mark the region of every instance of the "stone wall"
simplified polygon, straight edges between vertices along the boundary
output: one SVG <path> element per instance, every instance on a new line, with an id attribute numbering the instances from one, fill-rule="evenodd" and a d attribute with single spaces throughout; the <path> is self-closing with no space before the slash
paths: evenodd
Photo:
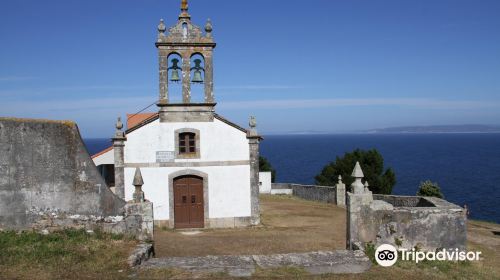
<path id="1" fill-rule="evenodd" d="M 397 247 L 409 249 L 416 248 L 426 251 L 434 251 L 440 248 L 457 249 L 464 250 L 466 247 L 466 216 L 463 208 L 441 199 L 428 197 L 371 195 L 371 193 L 359 194 L 348 193 L 347 214 L 348 221 L 347 242 L 348 248 L 353 249 L 361 247 L 370 242 L 377 246 L 383 244 L 391 244 Z"/>
<path id="2" fill-rule="evenodd" d="M 431 202 L 432 198 L 428 198 L 415 196 L 404 196 L 386 195 L 374 194 L 373 197 L 374 200 L 381 200 L 386 202 L 394 206 L 395 207 L 434 207 L 437 205 L 435 205 Z"/>
<path id="3" fill-rule="evenodd" d="M 279 191 L 288 189 L 292 190 L 293 195 L 306 200 L 323 202 L 335 204 L 341 206 L 345 206 L 345 187 L 343 184 L 335 186 L 329 186 L 307 185 L 296 184 L 282 183 L 272 183 L 272 193 L 280 193 Z"/>
<path id="4" fill-rule="evenodd" d="M 118 233 L 129 233 L 136 236 L 135 229 L 144 226 L 143 223 L 148 222 L 148 205 L 138 210 L 130 210 L 132 206 L 116 196 L 109 190 L 90 157 L 82 140 L 75 123 L 67 121 L 33 120 L 8 118 L 0 118 L 0 229 L 11 229 L 15 230 L 32 229 L 49 231 L 64 228 L 102 229 Z"/>
<path id="5" fill-rule="evenodd" d="M 335 187 L 308 185 L 290 184 L 293 191 L 293 195 L 301 198 L 307 200 L 323 202 L 328 203 L 336 204 L 336 191 Z"/>

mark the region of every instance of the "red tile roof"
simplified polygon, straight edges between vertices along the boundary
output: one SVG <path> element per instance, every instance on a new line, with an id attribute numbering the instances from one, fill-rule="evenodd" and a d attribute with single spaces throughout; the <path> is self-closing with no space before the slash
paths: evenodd
<path id="1" fill-rule="evenodd" d="M 157 115 L 159 114 L 157 113 L 142 113 L 138 114 L 127 114 L 127 129 L 130 129 L 140 124 L 144 121 L 148 119 Z"/>

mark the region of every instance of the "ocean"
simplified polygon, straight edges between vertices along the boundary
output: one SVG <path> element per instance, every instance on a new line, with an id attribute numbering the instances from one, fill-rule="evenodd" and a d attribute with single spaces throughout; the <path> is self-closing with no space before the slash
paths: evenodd
<path id="1" fill-rule="evenodd" d="M 393 167 L 397 178 L 397 182 L 392 194 L 401 195 L 415 195 L 420 182 L 428 179 L 438 183 L 446 199 L 461 206 L 465 204 L 470 208 L 471 218 L 500 223 L 500 134 L 465 133 L 457 134 L 360 134 L 265 136 L 261 146 L 261 155 L 267 158 L 277 171 L 277 182 L 308 184 L 313 184 L 315 175 L 321 172 L 322 168 L 337 157 L 357 148 L 366 149 L 376 148 L 383 155 L 386 167 Z M 110 145 L 110 139 L 86 139 L 85 144 L 92 155 Z"/>

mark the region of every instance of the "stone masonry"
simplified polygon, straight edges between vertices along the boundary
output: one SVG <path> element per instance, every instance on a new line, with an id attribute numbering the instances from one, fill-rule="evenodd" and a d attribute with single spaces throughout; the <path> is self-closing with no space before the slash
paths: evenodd
<path id="1" fill-rule="evenodd" d="M 60 121 L 4 118 L 0 118 L 0 229 L 20 230 L 31 229 L 42 231 L 50 231 L 68 228 L 82 228 L 88 230 L 100 230 L 134 236 L 141 240 L 153 240 L 153 208 L 150 202 L 127 203 L 119 197 L 113 194 L 105 183 L 91 159 L 81 138 L 76 124 L 69 121 Z"/>
<path id="2" fill-rule="evenodd" d="M 426 251 L 434 251 L 440 248 L 466 250 L 466 223 L 467 219 L 464 209 L 458 206 L 441 199 L 429 197 L 374 195 L 369 191 L 367 183 L 361 184 L 363 176 L 361 168 L 358 163 L 353 173 L 355 180 L 352 187 L 354 192 L 347 193 L 347 249 L 362 249 L 368 242 L 377 246 L 383 244 L 391 244 L 400 248 L 411 249 L 415 248 Z"/>
<path id="3" fill-rule="evenodd" d="M 259 144 L 262 138 L 262 137 L 258 135 L 256 128 L 256 121 L 255 117 L 251 117 L 249 125 L 250 125 L 250 129 L 247 134 L 250 146 L 250 170 L 251 176 L 250 180 L 251 194 L 251 215 L 252 219 L 251 224 L 256 225 L 260 224 L 260 212 L 259 189 Z"/>
<path id="4" fill-rule="evenodd" d="M 124 150 L 126 138 L 125 133 L 122 131 L 123 125 L 119 117 L 116 126 L 116 131 L 114 136 L 112 139 L 113 142 L 114 160 L 115 192 L 117 196 L 124 200 L 125 198 L 125 193 L 124 170 Z"/>

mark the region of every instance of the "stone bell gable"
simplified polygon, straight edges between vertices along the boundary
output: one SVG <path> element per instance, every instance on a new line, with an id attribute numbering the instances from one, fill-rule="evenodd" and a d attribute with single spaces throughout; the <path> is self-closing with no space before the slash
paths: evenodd
<path id="1" fill-rule="evenodd" d="M 212 34 L 212 25 L 209 19 L 205 26 L 205 34 L 202 33 L 201 28 L 192 23 L 191 18 L 188 12 L 188 4 L 183 1 L 181 5 L 181 13 L 176 24 L 168 29 L 168 33 L 166 34 L 167 29 L 162 19 L 158 27 L 158 36 L 156 46 L 158 50 L 159 60 L 159 99 L 158 106 L 162 108 L 170 103 L 169 94 L 169 73 L 172 74 L 172 67 L 175 67 L 171 60 L 176 59 L 181 62 L 180 69 L 173 69 L 182 71 L 182 76 L 179 78 L 182 83 L 182 91 L 183 103 L 187 104 L 191 103 L 191 83 L 192 79 L 191 74 L 192 67 L 191 58 L 196 55 L 202 60 L 203 64 L 204 102 L 208 106 L 201 106 L 197 110 L 208 111 L 213 111 L 213 106 L 215 106 L 215 101 L 213 91 L 213 52 L 216 46 Z M 170 107 L 167 107 L 162 111 L 166 113 Z M 189 105 L 186 109 L 190 108 L 194 107 Z"/>

